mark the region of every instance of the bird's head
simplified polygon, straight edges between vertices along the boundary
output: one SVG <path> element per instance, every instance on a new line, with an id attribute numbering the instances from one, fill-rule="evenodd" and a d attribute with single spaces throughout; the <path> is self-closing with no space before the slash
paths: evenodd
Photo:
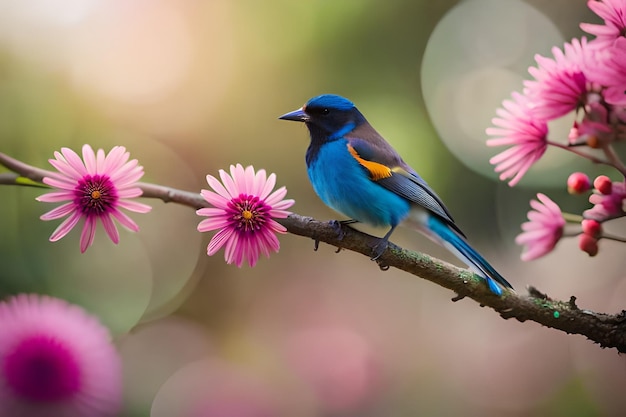
<path id="1" fill-rule="evenodd" d="M 283 115 L 278 119 L 304 122 L 310 130 L 312 137 L 318 135 L 331 140 L 345 135 L 366 121 L 364 117 L 350 100 L 337 95 L 326 94 L 315 97 L 311 99 L 301 108 Z"/>

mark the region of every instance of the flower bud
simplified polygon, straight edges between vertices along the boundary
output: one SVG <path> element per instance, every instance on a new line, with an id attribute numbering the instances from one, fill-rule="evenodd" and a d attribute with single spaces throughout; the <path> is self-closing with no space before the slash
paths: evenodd
<path id="1" fill-rule="evenodd" d="M 581 222 L 583 233 L 597 239 L 602 235 L 602 227 L 601 223 L 596 220 L 590 219 L 585 219 Z"/>
<path id="2" fill-rule="evenodd" d="M 598 252 L 598 240 L 595 238 L 585 233 L 579 235 L 579 248 L 590 256 L 596 256 Z"/>
<path id="3" fill-rule="evenodd" d="M 601 147 L 602 144 L 598 137 L 594 135 L 587 135 L 587 146 L 588 146 L 593 149 L 597 149 Z"/>
<path id="4" fill-rule="evenodd" d="M 609 177 L 608 177 L 604 175 L 600 175 L 595 179 L 593 184 L 595 189 L 600 193 L 606 195 L 610 195 L 612 191 L 612 183 Z"/>
<path id="5" fill-rule="evenodd" d="M 567 183 L 567 189 L 570 194 L 580 194 L 590 190 L 591 186 L 591 182 L 589 177 L 585 174 L 580 172 L 576 172 L 571 174 L 568 178 Z"/>

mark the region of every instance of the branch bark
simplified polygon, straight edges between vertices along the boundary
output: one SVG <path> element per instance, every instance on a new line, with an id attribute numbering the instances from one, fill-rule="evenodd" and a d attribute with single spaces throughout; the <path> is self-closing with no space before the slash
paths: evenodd
<path id="1" fill-rule="evenodd" d="M 505 289 L 503 295 L 499 297 L 490 292 L 484 282 L 471 272 L 424 254 L 407 250 L 390 243 L 387 249 L 377 260 L 378 266 L 383 269 L 393 267 L 422 278 L 449 289 L 456 293 L 452 300 L 457 301 L 467 297 L 484 306 L 490 307 L 505 319 L 513 318 L 521 322 L 533 321 L 544 326 L 572 334 L 582 335 L 605 348 L 614 348 L 623 353 L 626 352 L 626 309 L 616 314 L 601 313 L 579 308 L 573 295 L 568 301 L 555 300 L 531 286 L 525 295 Z M 312 238 L 316 243 L 323 242 L 344 249 L 353 251 L 369 257 L 378 238 L 348 227 L 343 227 L 342 237 L 338 234 L 336 225 L 295 214 L 291 215 L 284 219 L 277 219 L 291 234 Z M 143 197 L 159 199 L 167 203 L 172 202 L 196 209 L 207 206 L 207 202 L 199 194 L 155 184 L 139 183 L 139 187 L 143 190 Z M 0 184 L 27 185 L 20 178 L 27 178 L 38 183 L 50 172 L 26 164 L 0 153 L 0 163 L 15 172 L 0 174 Z"/>

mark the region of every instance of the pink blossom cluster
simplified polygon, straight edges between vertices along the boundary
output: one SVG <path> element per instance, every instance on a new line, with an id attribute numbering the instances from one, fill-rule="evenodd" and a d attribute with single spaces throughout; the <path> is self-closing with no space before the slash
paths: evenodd
<path id="1" fill-rule="evenodd" d="M 595 178 L 592 186 L 589 178 L 585 173 L 577 172 L 570 175 L 568 182 L 568 189 L 571 194 L 580 194 L 592 191 L 589 197 L 589 202 L 594 206 L 584 211 L 581 223 L 581 232 L 579 235 L 579 245 L 580 249 L 586 252 L 591 256 L 595 256 L 598 252 L 598 242 L 602 237 L 616 239 L 604 233 L 602 224 L 605 222 L 626 215 L 624 208 L 624 203 L 626 199 L 626 183 L 623 181 L 612 181 L 607 175 L 600 175 Z"/>
<path id="2" fill-rule="evenodd" d="M 509 146 L 490 160 L 501 180 L 508 180 L 510 187 L 518 184 L 528 170 L 542 157 L 548 146 L 564 149 L 594 162 L 612 167 L 622 175 L 619 181 L 613 181 L 604 175 L 595 179 L 589 202 L 594 206 L 573 220 L 575 216 L 567 215 L 568 222 L 578 223 L 579 247 L 593 257 L 598 251 L 597 243 L 601 237 L 622 240 L 602 233 L 602 223 L 624 215 L 623 203 L 626 196 L 626 168 L 614 150 L 614 143 L 626 140 L 626 3 L 622 0 L 589 0 L 587 6 L 603 20 L 602 24 L 581 23 L 581 28 L 594 37 L 591 41 L 584 37 L 564 44 L 563 48 L 553 47 L 552 57 L 536 56 L 536 66 L 528 68 L 532 79 L 524 81 L 522 93 L 514 92 L 511 99 L 505 100 L 486 132 L 491 138 L 487 140 L 487 146 Z M 522 226 L 523 232 L 516 241 L 526 247 L 521 258 L 527 260 L 538 258 L 550 252 L 561 238 L 568 235 L 564 230 L 566 222 L 557 204 L 541 193 L 531 205 L 534 210 L 529 213 L 529 221 Z M 576 117 L 566 141 L 554 141 L 548 138 L 548 123 L 573 112 Z M 568 180 L 567 187 L 571 194 L 580 194 L 592 190 L 590 179 L 583 173 L 573 173 Z"/>

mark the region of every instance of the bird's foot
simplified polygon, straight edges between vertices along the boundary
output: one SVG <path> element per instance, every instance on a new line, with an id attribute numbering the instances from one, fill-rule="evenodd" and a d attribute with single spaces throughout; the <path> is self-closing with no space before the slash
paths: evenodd
<path id="1" fill-rule="evenodd" d="M 374 261 L 378 260 L 387 248 L 389 243 L 387 239 L 383 238 L 382 238 L 378 240 L 378 242 L 373 246 L 372 251 L 372 256 L 371 260 L 375 260 Z"/>
<path id="2" fill-rule="evenodd" d="M 341 241 L 345 237 L 345 233 L 344 226 L 351 224 L 359 222 L 353 219 L 343 220 L 342 221 L 336 220 L 331 220 L 327 223 L 335 230 L 338 240 Z M 314 239 L 314 251 L 318 251 L 320 241 L 319 239 Z M 338 246 L 336 253 L 340 252 L 342 248 Z"/>
<path id="3" fill-rule="evenodd" d="M 352 219 L 348 220 L 341 220 L 343 221 L 333 220 L 329 221 L 329 225 L 333 227 L 337 234 L 337 238 L 340 242 L 345 237 L 345 233 L 344 226 L 347 226 L 354 223 L 356 223 L 359 221 Z"/>

